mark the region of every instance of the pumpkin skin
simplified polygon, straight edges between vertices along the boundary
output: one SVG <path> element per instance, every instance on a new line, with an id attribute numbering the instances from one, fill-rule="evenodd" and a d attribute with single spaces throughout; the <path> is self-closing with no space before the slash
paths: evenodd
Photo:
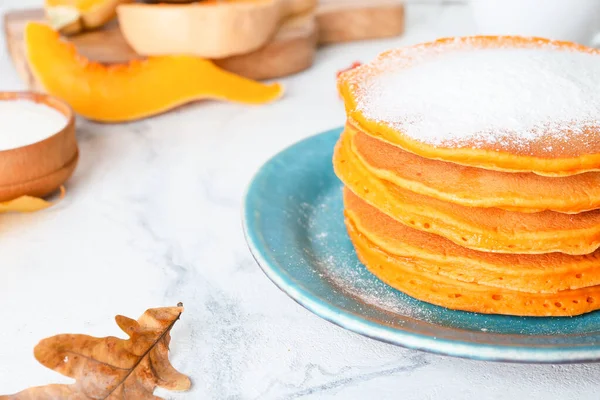
<path id="1" fill-rule="evenodd" d="M 51 26 L 55 29 L 66 35 L 71 35 L 79 33 L 86 30 L 91 30 L 99 28 L 111 20 L 116 16 L 116 10 L 119 5 L 132 2 L 134 0 L 45 0 L 45 11 Z"/>
<path id="2" fill-rule="evenodd" d="M 244 78 L 218 68 L 212 61 L 190 56 L 166 56 L 132 61 L 126 64 L 107 66 L 92 62 L 79 55 L 73 45 L 61 40 L 59 33 L 45 24 L 30 22 L 25 29 L 26 54 L 30 69 L 45 91 L 65 100 L 79 114 L 91 120 L 102 122 L 122 122 L 140 119 L 161 113 L 190 102 L 205 99 L 216 99 L 248 104 L 264 104 L 278 99 L 284 93 L 281 84 L 264 84 Z"/>

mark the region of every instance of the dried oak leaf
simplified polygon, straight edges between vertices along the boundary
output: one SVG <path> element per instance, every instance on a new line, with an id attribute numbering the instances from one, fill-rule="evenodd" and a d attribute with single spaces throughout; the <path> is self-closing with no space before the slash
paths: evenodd
<path id="1" fill-rule="evenodd" d="M 74 378 L 76 382 L 70 385 L 57 384 L 30 388 L 14 395 L 0 396 L 0 400 L 47 400 L 70 399 L 74 400 L 103 399 L 161 399 L 152 394 L 157 386 L 168 390 L 183 391 L 188 390 L 191 385 L 189 378 L 175 370 L 169 361 L 168 354 L 171 330 L 183 311 L 183 306 L 176 307 L 149 309 L 137 321 L 120 315 L 115 318 L 118 325 L 131 339 L 125 340 L 115 337 L 97 338 L 85 335 L 59 335 L 43 340 L 35 347 L 34 355 L 41 364 L 68 377 Z"/>

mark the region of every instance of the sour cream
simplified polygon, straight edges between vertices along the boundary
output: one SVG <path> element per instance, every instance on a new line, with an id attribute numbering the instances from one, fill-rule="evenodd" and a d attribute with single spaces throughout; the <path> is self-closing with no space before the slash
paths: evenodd
<path id="1" fill-rule="evenodd" d="M 67 117 L 55 109 L 44 104 L 28 100 L 0 100 L 0 151 L 13 149 L 33 144 L 48 138 L 60 132 L 68 123 Z"/>

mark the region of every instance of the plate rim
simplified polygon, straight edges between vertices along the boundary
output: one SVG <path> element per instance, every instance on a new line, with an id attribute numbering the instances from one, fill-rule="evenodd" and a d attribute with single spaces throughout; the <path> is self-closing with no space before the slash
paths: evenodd
<path id="1" fill-rule="evenodd" d="M 423 351 L 435 354 L 476 360 L 521 363 L 539 363 L 552 364 L 600 362 L 600 346 L 591 345 L 571 346 L 567 347 L 561 346 L 509 345 L 480 343 L 436 337 L 404 330 L 400 326 L 395 328 L 377 323 L 332 304 L 316 295 L 293 279 L 281 265 L 264 250 L 268 246 L 260 239 L 259 230 L 255 225 L 254 211 L 250 205 L 257 196 L 259 181 L 269 175 L 267 171 L 270 165 L 306 142 L 341 131 L 344 127 L 337 127 L 302 139 L 286 147 L 268 159 L 254 174 L 246 188 L 242 204 L 242 228 L 247 245 L 254 259 L 266 276 L 283 292 L 300 305 L 321 318 L 342 328 L 372 339 L 406 348 Z"/>

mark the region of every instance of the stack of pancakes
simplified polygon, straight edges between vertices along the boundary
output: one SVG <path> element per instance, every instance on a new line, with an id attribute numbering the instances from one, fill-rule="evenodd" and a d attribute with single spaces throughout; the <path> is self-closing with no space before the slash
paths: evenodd
<path id="1" fill-rule="evenodd" d="M 334 154 L 334 169 L 344 184 L 345 223 L 360 260 L 381 280 L 413 297 L 448 308 L 486 313 L 535 316 L 571 316 L 600 309 L 600 204 L 600 149 L 600 52 L 578 45 L 535 38 L 503 37 L 472 37 L 445 39 L 384 53 L 371 63 L 341 74 L 338 84 L 349 117 Z"/>

